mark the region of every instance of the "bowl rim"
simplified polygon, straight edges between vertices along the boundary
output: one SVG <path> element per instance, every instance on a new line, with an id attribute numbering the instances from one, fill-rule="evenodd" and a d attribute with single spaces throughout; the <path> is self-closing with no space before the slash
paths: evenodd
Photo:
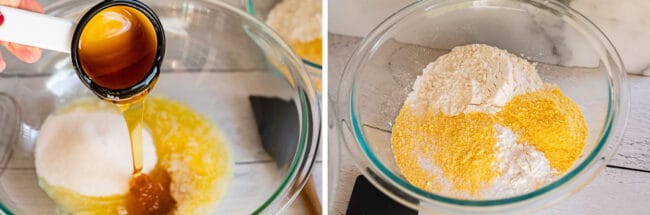
<path id="1" fill-rule="evenodd" d="M 311 174 L 320 142 L 321 129 L 320 101 L 315 89 L 310 80 L 309 73 L 298 57 L 284 40 L 271 29 L 267 26 L 251 15 L 227 3 L 221 1 L 201 0 L 192 0 L 190 2 L 211 8 L 220 8 L 228 11 L 240 17 L 253 25 L 253 27 L 257 27 L 274 41 L 282 55 L 286 56 L 285 61 L 287 65 L 293 65 L 297 71 L 290 71 L 294 77 L 296 95 L 300 102 L 298 108 L 300 123 L 300 127 L 299 142 L 293 159 L 289 166 L 287 173 L 280 183 L 266 199 L 263 203 L 255 208 L 252 214 L 269 213 L 280 213 L 289 207 L 302 190 Z M 61 0 L 48 5 L 44 8 L 46 14 L 60 12 L 61 8 L 78 5 L 78 2 L 74 0 Z M 8 214 L 14 214 L 5 203 L 0 202 L 0 212 Z M 81 14 L 83 14 L 95 4 L 102 4 L 100 3 L 89 3 L 88 6 Z M 150 6 L 156 4 L 151 2 L 154 0 L 144 0 L 142 2 Z M 234 192 L 230 190 L 227 192 Z"/>
<path id="2" fill-rule="evenodd" d="M 254 0 L 247 0 L 245 4 L 246 4 L 246 10 L 249 14 L 254 16 L 256 17 L 260 14 L 257 14 L 254 8 Z M 308 66 L 315 69 L 322 70 L 322 65 L 311 61 L 307 59 L 303 58 L 301 58 L 302 62 Z M 321 74 L 316 74 L 319 75 Z"/>
<path id="3" fill-rule="evenodd" d="M 384 33 L 391 29 L 407 16 L 414 14 L 421 10 L 433 10 L 447 7 L 453 10 L 462 10 L 476 5 L 468 4 L 478 0 L 428 0 L 413 3 L 394 13 L 373 29 L 361 42 L 344 68 L 342 79 L 352 83 L 339 82 L 339 102 L 338 107 L 342 109 L 337 118 L 340 124 L 341 133 L 348 133 L 342 139 L 360 171 L 377 187 L 390 197 L 412 208 L 429 211 L 433 208 L 439 210 L 459 212 L 467 212 L 467 207 L 474 212 L 478 209 L 490 208 L 494 212 L 520 207 L 522 202 L 530 202 L 540 196 L 550 197 L 551 191 L 563 190 L 575 192 L 596 176 L 605 166 L 620 144 L 625 127 L 629 110 L 629 87 L 623 65 L 619 55 L 607 37 L 590 21 L 580 13 L 556 1 L 534 0 L 529 1 L 519 0 L 489 0 L 481 2 L 509 2 L 528 5 L 540 9 L 558 11 L 585 29 L 590 36 L 595 38 L 612 62 L 606 62 L 609 98 L 608 108 L 603 130 L 596 146 L 583 161 L 561 177 L 553 182 L 531 192 L 506 198 L 485 200 L 468 200 L 443 196 L 425 191 L 414 186 L 383 165 L 368 146 L 363 129 L 356 111 L 355 92 L 356 71 L 363 66 L 364 61 L 383 39 Z M 556 201 L 547 199 L 544 204 Z M 564 185 L 576 185 L 570 189 Z M 592 176 L 584 176 L 587 171 Z"/>

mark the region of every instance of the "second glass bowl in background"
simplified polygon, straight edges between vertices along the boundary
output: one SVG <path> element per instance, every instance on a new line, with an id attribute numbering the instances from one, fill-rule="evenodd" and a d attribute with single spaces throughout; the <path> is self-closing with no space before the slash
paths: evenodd
<path id="1" fill-rule="evenodd" d="M 242 0 L 246 6 L 248 13 L 256 17 L 265 23 L 269 13 L 276 5 L 283 0 Z M 306 66 L 311 78 L 313 83 L 318 91 L 321 92 L 322 80 L 322 65 L 320 64 L 303 58 L 302 61 Z"/>

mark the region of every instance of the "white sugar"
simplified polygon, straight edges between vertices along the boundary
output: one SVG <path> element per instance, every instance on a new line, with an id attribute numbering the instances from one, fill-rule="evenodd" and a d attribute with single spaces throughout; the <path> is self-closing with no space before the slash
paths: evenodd
<path id="1" fill-rule="evenodd" d="M 105 112 L 85 112 L 79 111 L 50 116 L 42 126 L 35 150 L 35 162 L 37 175 L 51 186 L 57 186 L 65 188 L 83 195 L 92 196 L 107 196 L 126 193 L 133 169 L 129 136 L 124 118 L 117 113 Z M 157 159 L 152 137 L 146 129 L 143 133 L 143 171 L 148 172 L 155 167 Z"/>

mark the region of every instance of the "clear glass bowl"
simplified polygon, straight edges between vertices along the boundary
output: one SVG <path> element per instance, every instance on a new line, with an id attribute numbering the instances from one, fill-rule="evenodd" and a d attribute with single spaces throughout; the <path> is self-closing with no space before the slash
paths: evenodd
<path id="1" fill-rule="evenodd" d="M 267 18 L 270 11 L 274 8 L 276 4 L 283 0 L 242 0 L 246 7 L 247 12 L 265 22 Z M 305 65 L 307 65 L 307 70 L 311 77 L 312 82 L 316 86 L 318 91 L 321 92 L 322 78 L 322 65 L 303 58 L 302 60 Z"/>
<path id="2" fill-rule="evenodd" d="M 225 197 L 216 207 L 216 212 L 220 214 L 275 214 L 290 205 L 304 185 L 314 162 L 320 129 L 320 106 L 314 89 L 301 61 L 281 39 L 266 26 L 245 12 L 221 2 L 198 0 L 149 0 L 144 2 L 153 8 L 163 22 L 167 41 L 162 73 L 151 95 L 162 95 L 191 107 L 212 121 L 225 134 L 234 162 L 234 177 Z M 77 78 L 68 54 L 44 51 L 42 58 L 35 64 L 26 64 L 5 53 L 8 68 L 0 76 L 0 115 L 19 116 L 0 120 L 0 132 L 3 136 L 0 147 L 0 160 L 3 173 L 0 177 L 0 210 L 7 214 L 54 214 L 58 208 L 38 186 L 34 166 L 33 148 L 42 122 L 57 108 L 73 100 L 84 97 L 96 98 Z M 272 148 L 280 152 L 275 155 L 270 154 L 263 148 L 249 100 L 254 95 L 295 101 L 299 121 L 294 141 L 273 144 Z M 51 15 L 74 20 L 95 3 L 69 0 L 52 4 L 45 10 Z"/>
<path id="3" fill-rule="evenodd" d="M 337 118 L 344 141 L 358 167 L 371 182 L 386 194 L 403 204 L 423 212 L 447 214 L 523 213 L 549 205 L 577 191 L 598 175 L 615 152 L 621 140 L 629 108 L 629 90 L 623 65 L 615 49 L 599 29 L 577 12 L 555 1 L 493 0 L 430 0 L 417 2 L 402 9 L 385 20 L 366 37 L 346 65 L 336 100 L 339 112 Z M 517 55 L 522 55 L 537 63 L 537 68 L 544 81 L 556 84 L 581 107 L 587 122 L 589 131 L 587 143 L 582 154 L 567 173 L 555 181 L 532 192 L 503 199 L 473 200 L 459 199 L 425 191 L 410 184 L 402 175 L 394 160 L 390 142 L 392 126 L 399 111 L 416 78 L 427 64 L 456 46 L 474 43 L 482 43 L 505 49 Z"/>

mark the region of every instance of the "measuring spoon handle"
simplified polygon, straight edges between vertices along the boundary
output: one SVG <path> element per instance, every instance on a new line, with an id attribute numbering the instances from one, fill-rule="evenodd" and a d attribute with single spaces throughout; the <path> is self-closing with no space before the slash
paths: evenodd
<path id="1" fill-rule="evenodd" d="M 4 18 L 4 22 L 0 26 L 0 40 L 5 41 L 66 53 L 70 53 L 70 47 L 72 38 L 74 31 L 74 23 L 69 20 L 28 11 L 4 6 L 0 6 L 0 12 Z"/>

